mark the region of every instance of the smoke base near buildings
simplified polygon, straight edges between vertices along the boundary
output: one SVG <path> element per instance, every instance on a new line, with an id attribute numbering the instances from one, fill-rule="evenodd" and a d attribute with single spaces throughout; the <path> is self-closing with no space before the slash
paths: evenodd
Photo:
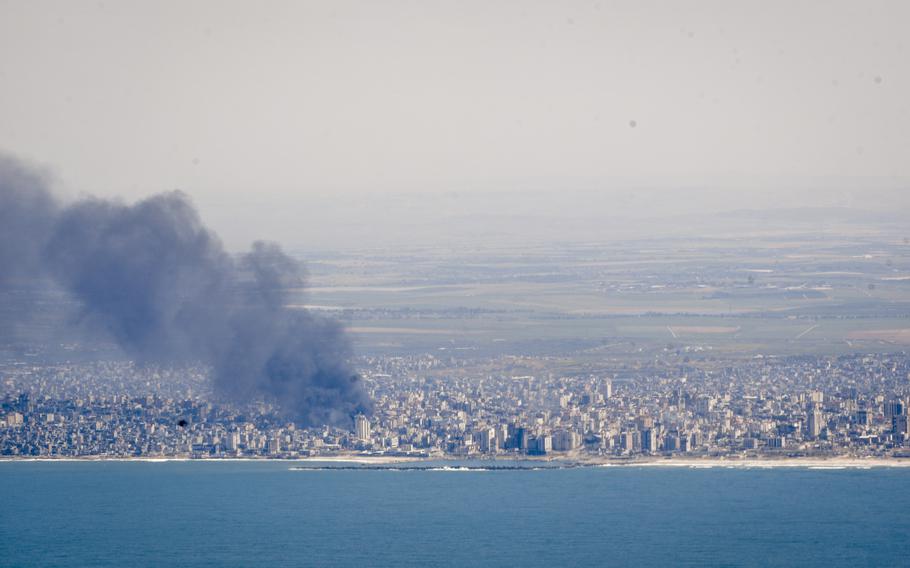
<path id="1" fill-rule="evenodd" d="M 239 258 L 227 253 L 217 235 L 205 227 L 187 196 L 179 192 L 162 193 L 132 204 L 88 197 L 66 206 L 55 199 L 41 173 L 10 157 L 0 155 L 0 294 L 7 320 L 0 325 L 10 327 L 15 319 L 28 317 L 29 305 L 13 292 L 50 280 L 78 301 L 80 322 L 104 331 L 134 360 L 164 364 L 203 363 L 213 368 L 213 384 L 216 395 L 239 402 L 263 398 L 275 403 L 288 418 L 304 425 L 343 423 L 354 413 L 369 411 L 371 405 L 359 379 L 348 366 L 351 346 L 339 323 L 299 309 L 287 308 L 286 289 L 303 285 L 302 267 L 276 244 L 257 242 Z"/>

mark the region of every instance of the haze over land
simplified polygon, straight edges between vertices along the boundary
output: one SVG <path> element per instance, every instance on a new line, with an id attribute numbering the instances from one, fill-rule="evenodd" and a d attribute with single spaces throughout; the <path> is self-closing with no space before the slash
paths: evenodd
<path id="1" fill-rule="evenodd" d="M 722 565 L 885 566 L 910 552 L 910 0 L 266 0 L 0 0 L 0 565 L 169 566 L 455 566 Z"/>
<path id="2" fill-rule="evenodd" d="M 64 206 L 87 194 L 134 202 L 177 187 L 197 206 L 202 222 L 216 230 L 229 252 L 245 251 L 255 239 L 273 239 L 309 265 L 314 288 L 289 291 L 287 302 L 344 321 L 353 332 L 357 353 L 457 349 L 459 353 L 555 352 L 595 358 L 601 345 L 633 357 L 649 349 L 721 349 L 730 354 L 832 352 L 903 345 L 907 300 L 906 238 L 910 237 L 910 127 L 905 2 L 808 2 L 734 6 L 710 0 L 676 5 L 625 2 L 540 4 L 515 2 L 444 5 L 277 2 L 253 17 L 242 2 L 201 2 L 130 5 L 75 2 L 5 3 L 0 21 L 0 73 L 9 87 L 0 92 L 0 147 L 30 163 L 43 164 L 55 193 Z"/>
<path id="3" fill-rule="evenodd" d="M 711 225 L 688 216 L 773 208 L 847 208 L 854 214 L 892 215 L 907 208 L 910 144 L 907 22 L 910 6 L 902 1 L 732 3 L 705 0 L 685 3 L 599 2 L 470 2 L 446 5 L 405 2 L 273 2 L 253 15 L 243 2 L 2 2 L 0 24 L 0 148 L 53 170 L 60 192 L 132 199 L 178 188 L 192 196 L 206 220 L 235 252 L 259 238 L 279 241 L 292 250 L 352 248 L 368 243 L 395 247 L 420 241 L 598 239 L 686 232 Z M 791 217 L 831 227 L 824 211 Z"/>

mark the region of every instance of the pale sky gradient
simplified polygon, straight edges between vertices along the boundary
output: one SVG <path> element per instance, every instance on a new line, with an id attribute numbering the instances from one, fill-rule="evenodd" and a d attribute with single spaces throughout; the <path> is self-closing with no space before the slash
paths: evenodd
<path id="1" fill-rule="evenodd" d="M 688 202 L 687 187 L 711 187 L 732 205 L 747 205 L 783 191 L 794 204 L 813 204 L 819 195 L 841 195 L 828 204 L 852 204 L 863 184 L 901 190 L 910 178 L 910 2 L 902 1 L 474 2 L 268 2 L 184 1 L 110 2 L 0 0 L 0 149 L 51 167 L 63 190 L 133 198 L 176 187 L 187 191 L 231 244 L 260 233 L 273 238 L 310 238 L 293 225 L 303 223 L 324 234 L 318 223 L 344 215 L 345 204 L 381 203 L 389 196 L 462 192 L 590 191 L 618 196 L 640 187 L 661 188 Z M 365 218 L 384 214 L 381 208 L 361 211 Z"/>

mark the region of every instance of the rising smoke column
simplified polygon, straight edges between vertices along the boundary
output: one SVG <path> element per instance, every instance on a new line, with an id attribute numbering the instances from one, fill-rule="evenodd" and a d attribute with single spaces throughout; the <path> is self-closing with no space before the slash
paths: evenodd
<path id="1" fill-rule="evenodd" d="M 128 354 L 138 360 L 180 363 L 195 359 L 210 360 L 224 333 L 224 312 L 232 308 L 231 287 L 236 279 L 234 263 L 215 236 L 203 226 L 196 212 L 183 194 L 174 192 L 155 196 L 131 205 L 96 199 L 84 199 L 64 209 L 57 220 L 45 249 L 47 269 L 59 283 L 81 301 L 84 318 L 107 331 Z"/>
<path id="2" fill-rule="evenodd" d="M 241 257 L 241 269 L 252 278 L 241 284 L 241 301 L 232 312 L 228 326 L 230 337 L 215 365 L 215 389 L 241 401 L 258 392 L 264 392 L 296 409 L 298 420 L 305 424 L 348 423 L 352 412 L 370 410 L 370 402 L 363 392 L 359 378 L 351 372 L 346 363 L 351 354 L 350 347 L 342 328 L 336 321 L 316 316 L 305 310 L 287 309 L 286 289 L 303 284 L 302 267 L 275 244 L 256 242 L 249 253 Z"/>
<path id="3" fill-rule="evenodd" d="M 80 302 L 84 320 L 105 330 L 136 361 L 169 364 L 201 362 L 212 366 L 215 393 L 239 402 L 262 398 L 275 402 L 287 417 L 305 425 L 345 422 L 355 412 L 369 411 L 371 405 L 360 381 L 349 367 L 350 345 L 339 323 L 287 306 L 287 288 L 302 285 L 302 267 L 273 243 L 255 243 L 250 251 L 237 260 L 226 252 L 217 236 L 205 227 L 186 195 L 179 192 L 160 194 L 131 205 L 95 198 L 83 199 L 67 207 L 58 207 L 40 177 L 8 157 L 0 160 L 0 220 L 9 216 L 12 225 L 0 228 L 0 259 L 6 275 L 0 279 L 0 288 L 9 282 L 48 275 Z"/>
<path id="4" fill-rule="evenodd" d="M 38 172 L 26 167 L 13 158 L 0 154 L 0 269 L 0 288 L 7 289 L 25 280 L 32 279 L 42 271 L 41 250 L 57 215 L 57 205 L 47 188 L 47 179 Z"/>
<path id="5" fill-rule="evenodd" d="M 16 336 L 17 325 L 28 320 L 34 307 L 34 298 L 29 289 L 44 272 L 42 251 L 57 214 L 57 205 L 47 188 L 47 179 L 38 172 L 23 165 L 14 159 L 0 154 L 0 338 L 8 339 Z"/>

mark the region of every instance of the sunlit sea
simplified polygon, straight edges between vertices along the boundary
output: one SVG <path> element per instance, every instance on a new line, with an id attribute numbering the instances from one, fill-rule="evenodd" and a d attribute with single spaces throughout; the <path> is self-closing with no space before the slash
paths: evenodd
<path id="1" fill-rule="evenodd" d="M 298 470 L 292 461 L 198 462 L 0 462 L 0 566 L 49 566 L 135 567 L 144 566 L 753 566 L 877 566 L 910 564 L 910 468 L 832 469 L 787 468 L 763 469 L 620 467 L 565 469 L 460 470 L 441 466 L 419 471 L 389 471 L 372 469 Z"/>

